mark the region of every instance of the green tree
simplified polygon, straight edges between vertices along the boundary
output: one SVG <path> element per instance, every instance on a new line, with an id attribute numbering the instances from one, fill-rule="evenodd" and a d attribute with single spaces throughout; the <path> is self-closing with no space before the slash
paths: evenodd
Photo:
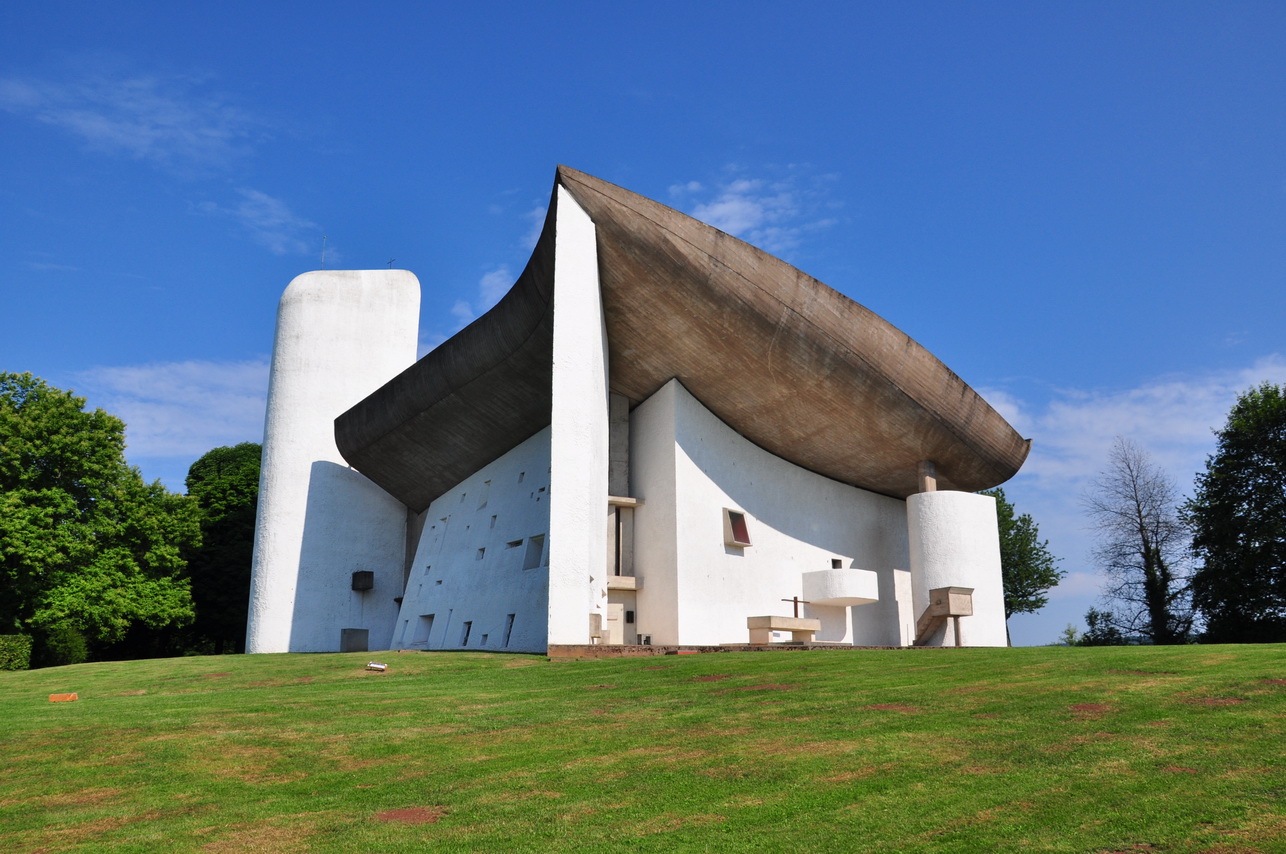
<path id="1" fill-rule="evenodd" d="M 243 651 L 247 616 L 262 447 L 256 443 L 243 443 L 235 446 L 214 448 L 190 466 L 186 482 L 188 492 L 201 506 L 202 543 L 188 554 L 188 569 L 196 611 L 196 619 L 192 628 L 198 648 L 206 648 L 217 654 Z"/>
<path id="2" fill-rule="evenodd" d="M 1184 508 L 1193 532 L 1192 548 L 1199 564 L 1192 581 L 1194 603 L 1206 625 L 1204 639 L 1213 642 L 1286 642 L 1286 388 L 1266 383 L 1241 395 L 1231 410 L 1224 428 L 1217 432 L 1217 449 L 1207 460 L 1205 472 L 1197 476 L 1195 495 Z"/>
<path id="3" fill-rule="evenodd" d="M 1127 644 L 1128 640 L 1117 626 L 1121 620 L 1110 612 L 1092 608 L 1084 615 L 1088 629 L 1075 643 L 1079 646 L 1117 646 Z"/>
<path id="4" fill-rule="evenodd" d="M 84 411 L 85 401 L 27 374 L 0 374 L 0 632 L 18 631 L 37 635 L 74 630 L 94 645 L 118 641 L 134 623 L 157 627 L 188 622 L 194 616 L 181 552 L 200 537 L 196 504 L 185 497 L 168 493 L 159 483 L 147 484 L 124 459 L 124 424 L 102 410 Z"/>
<path id="5" fill-rule="evenodd" d="M 1007 500 L 1003 489 L 997 488 L 980 493 L 996 499 L 999 532 L 1005 615 L 1006 619 L 1017 613 L 1035 613 L 1049 602 L 1045 592 L 1058 584 L 1065 574 L 1057 568 L 1057 560 L 1048 549 L 1048 541 L 1040 539 L 1037 525 L 1029 514 L 1016 515 L 1013 505 Z"/>
<path id="6" fill-rule="evenodd" d="M 1108 626 L 1125 638 L 1142 638 L 1154 644 L 1186 643 L 1193 623 L 1186 563 L 1189 544 L 1187 529 L 1179 515 L 1177 493 L 1171 480 L 1138 445 L 1118 437 L 1110 452 L 1108 468 L 1102 472 L 1083 502 L 1100 537 L 1094 556 L 1110 581 L 1105 597 L 1112 605 L 1111 610 L 1093 611 L 1104 625 L 1103 636 Z"/>

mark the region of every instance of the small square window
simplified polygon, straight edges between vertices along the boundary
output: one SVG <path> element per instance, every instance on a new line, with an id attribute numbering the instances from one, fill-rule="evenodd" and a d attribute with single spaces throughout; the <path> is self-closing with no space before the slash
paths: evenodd
<path id="1" fill-rule="evenodd" d="M 725 508 L 723 516 L 724 539 L 726 545 L 741 548 L 749 547 L 751 542 L 746 518 L 744 512 Z"/>

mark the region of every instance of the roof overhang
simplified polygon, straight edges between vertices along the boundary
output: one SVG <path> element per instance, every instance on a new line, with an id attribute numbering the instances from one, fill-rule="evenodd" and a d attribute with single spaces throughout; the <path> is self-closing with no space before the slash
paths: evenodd
<path id="1" fill-rule="evenodd" d="M 923 347 L 871 311 L 777 258 L 686 215 L 584 173 L 559 166 L 556 179 L 590 216 L 596 228 L 600 285 L 607 330 L 610 389 L 638 404 L 674 377 L 731 428 L 769 452 L 819 474 L 878 493 L 904 498 L 917 490 L 917 463 L 932 460 L 940 488 L 976 491 L 1008 481 L 1024 462 L 1030 445 L 972 389 Z M 408 506 L 420 511 L 439 495 L 550 423 L 556 191 L 537 245 L 518 281 L 495 307 L 336 420 L 336 442 L 346 460 Z"/>

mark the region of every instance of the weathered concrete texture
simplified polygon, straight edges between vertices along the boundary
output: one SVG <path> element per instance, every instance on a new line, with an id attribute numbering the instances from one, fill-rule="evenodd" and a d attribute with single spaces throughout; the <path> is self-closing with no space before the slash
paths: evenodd
<path id="1" fill-rule="evenodd" d="M 672 209 L 567 167 L 559 167 L 555 181 L 587 212 L 596 229 L 603 308 L 609 345 L 610 389 L 638 404 L 674 377 L 735 431 L 767 450 L 802 467 L 861 488 L 901 498 L 917 492 L 916 465 L 925 459 L 935 462 L 939 488 L 973 491 L 1000 484 L 1017 472 L 1030 447 L 981 397 L 915 341 L 865 308 L 773 256 Z M 414 509 L 423 509 L 436 495 L 550 423 L 555 192 L 542 236 L 516 285 L 495 308 L 336 421 L 337 443 L 350 463 Z"/>

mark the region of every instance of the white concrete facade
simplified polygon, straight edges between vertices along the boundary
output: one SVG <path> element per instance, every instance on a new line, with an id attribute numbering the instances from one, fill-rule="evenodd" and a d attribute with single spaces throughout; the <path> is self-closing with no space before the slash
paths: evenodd
<path id="1" fill-rule="evenodd" d="M 410 372 L 417 345 L 418 281 L 405 271 L 321 271 L 297 277 L 282 296 L 271 374 L 247 636 L 247 652 L 407 649 L 544 652 L 552 646 L 596 644 L 709 645 L 748 643 L 754 618 L 766 629 L 798 619 L 817 622 L 815 642 L 864 646 L 910 646 L 938 588 L 969 588 L 972 613 L 926 627 L 918 641 L 936 645 L 1003 645 L 1007 642 L 994 500 L 973 493 L 938 490 L 913 494 L 859 478 L 837 480 L 837 467 L 802 466 L 790 448 L 771 453 L 748 439 L 668 371 L 627 398 L 619 367 L 645 348 L 620 349 L 621 311 L 604 301 L 613 255 L 599 244 L 612 223 L 592 218 L 593 200 L 558 186 L 534 267 L 550 276 L 511 293 L 508 321 L 472 326 L 468 358 L 424 359 Z M 344 452 L 384 488 L 347 465 L 336 444 L 336 426 L 354 411 L 371 422 L 370 457 Z M 521 427 L 462 455 L 472 436 L 514 411 L 525 412 Z M 515 372 L 480 392 L 474 365 L 502 364 L 512 356 Z M 835 455 L 886 453 L 886 445 L 863 446 L 843 435 Z M 402 401 L 426 387 L 429 403 L 409 414 Z M 922 461 L 922 490 L 935 487 L 933 460 Z M 786 437 L 799 421 L 790 410 L 774 423 Z M 517 344 L 544 341 L 538 358 Z M 713 402 L 721 390 L 707 383 L 701 394 Z M 421 459 L 427 447 L 437 454 L 431 467 Z"/>
<path id="2" fill-rule="evenodd" d="M 499 458 L 433 502 L 428 510 L 411 567 L 392 646 L 411 649 L 463 649 L 522 652 L 544 652 L 548 643 L 550 495 L 550 431 L 546 429 Z"/>
<path id="3" fill-rule="evenodd" d="M 644 503 L 635 511 L 635 570 L 643 582 L 638 595 L 638 630 L 657 644 L 715 644 L 747 641 L 747 617 L 794 614 L 793 598 L 807 599 L 805 585 L 810 573 L 841 571 L 831 579 L 854 598 L 869 599 L 874 592 L 879 601 L 852 606 L 837 603 L 800 605 L 800 616 L 821 620 L 817 641 L 866 645 L 908 645 L 916 618 L 912 615 L 905 502 L 848 486 L 799 468 L 756 447 L 715 418 L 678 381 L 672 381 L 634 410 L 631 420 L 631 492 Z M 723 533 L 724 511 L 728 509 L 743 513 L 751 544 L 744 547 L 726 545 Z"/>
<path id="4" fill-rule="evenodd" d="M 372 271 L 315 271 L 292 280 L 280 302 L 270 376 L 246 645 L 247 652 L 325 651 L 339 649 L 343 631 L 356 638 L 365 629 L 369 648 L 388 648 L 401 591 L 407 508 L 348 466 L 335 447 L 333 419 L 416 358 L 420 286 L 414 274 L 398 270 Z M 353 591 L 352 572 L 374 572 L 373 589 Z"/>
<path id="5" fill-rule="evenodd" d="M 609 413 L 607 341 L 598 281 L 595 229 L 587 214 L 561 186 L 557 190 L 551 433 L 551 456 L 560 463 L 551 474 L 550 562 L 548 608 L 549 644 L 585 644 L 592 631 L 598 631 L 606 617 L 607 594 L 605 573 L 606 531 L 603 519 L 608 486 L 609 440 Z"/>

